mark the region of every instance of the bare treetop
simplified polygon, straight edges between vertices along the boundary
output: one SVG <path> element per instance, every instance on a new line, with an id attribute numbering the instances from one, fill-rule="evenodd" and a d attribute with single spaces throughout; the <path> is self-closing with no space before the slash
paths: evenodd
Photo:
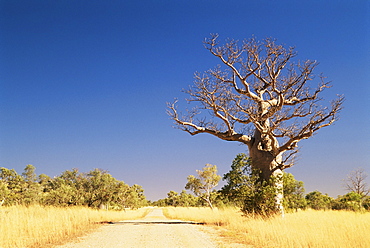
<path id="1" fill-rule="evenodd" d="M 363 168 L 358 168 L 355 170 L 350 172 L 345 180 L 345 187 L 348 191 L 357 193 L 358 194 L 363 196 L 367 196 L 370 192 L 370 189 L 367 184 L 366 181 L 368 175 L 367 174 Z"/>
<path id="2" fill-rule="evenodd" d="M 259 157 L 252 151 L 254 146 L 258 151 L 270 153 L 278 168 L 282 169 L 292 166 L 288 161 L 297 150 L 297 143 L 301 140 L 309 138 L 317 131 L 322 128 L 330 125 L 337 120 L 344 98 L 340 96 L 331 102 L 330 107 L 321 106 L 322 99 L 319 95 L 324 90 L 331 87 L 322 75 L 316 76 L 312 73 L 318 64 L 316 61 L 291 61 L 297 54 L 293 47 L 286 48 L 281 45 L 276 44 L 276 40 L 269 38 L 260 42 L 253 38 L 241 42 L 234 40 L 228 40 L 226 44 L 219 46 L 217 41 L 218 35 L 213 35 L 203 43 L 208 51 L 221 61 L 221 65 L 202 73 L 196 73 L 194 85 L 185 91 L 190 96 L 187 101 L 196 105 L 193 109 L 187 110 L 185 115 L 177 111 L 176 101 L 169 105 L 169 114 L 175 122 L 179 128 L 193 135 L 206 132 L 226 141 L 237 141 L 248 145 L 251 157 Z M 285 159 L 276 159 L 284 155 Z M 316 81 L 315 86 L 310 85 Z"/>

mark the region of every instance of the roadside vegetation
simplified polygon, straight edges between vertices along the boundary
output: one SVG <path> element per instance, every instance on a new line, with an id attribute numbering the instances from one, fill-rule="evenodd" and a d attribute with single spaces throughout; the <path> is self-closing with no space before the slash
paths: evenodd
<path id="1" fill-rule="evenodd" d="M 355 247 L 360 248 L 368 247 L 370 243 L 370 212 L 336 211 L 331 210 L 327 211 L 308 210 L 291 213 L 287 213 L 284 218 L 277 216 L 266 218 L 246 216 L 237 208 L 213 209 L 203 208 L 166 207 L 163 212 L 167 218 L 186 220 L 204 223 L 215 227 L 220 236 L 232 243 L 238 243 L 254 247 L 295 248 L 304 247 L 327 248 L 333 247 L 351 248 Z"/>
<path id="2" fill-rule="evenodd" d="M 261 181 L 258 172 L 252 169 L 250 159 L 244 154 L 238 154 L 232 163 L 230 171 L 223 176 L 225 184 L 220 190 L 212 192 L 210 198 L 216 209 L 207 208 L 205 202 L 183 191 L 179 194 L 173 191 L 168 193 L 168 197 L 155 202 L 160 206 L 168 206 L 164 209 L 164 213 L 168 218 L 192 221 L 208 224 L 215 227 L 219 235 L 224 237 L 224 241 L 238 243 L 255 247 L 293 248 L 302 247 L 349 247 L 367 247 L 370 242 L 370 204 L 369 189 L 366 183 L 367 176 L 363 169 L 358 169 L 350 173 L 348 177 L 343 180 L 348 193 L 344 195 L 333 198 L 316 190 L 305 195 L 304 183 L 296 180 L 292 174 L 284 172 L 282 177 L 283 185 L 283 203 L 285 211 L 284 219 L 276 209 L 275 198 L 277 193 L 273 183 Z M 216 178 L 213 173 L 210 178 Z"/>
<path id="3" fill-rule="evenodd" d="M 209 202 L 214 206 L 219 208 L 232 207 L 239 209 L 246 215 L 260 216 L 265 218 L 279 214 L 276 208 L 275 199 L 277 192 L 272 183 L 261 181 L 257 172 L 251 168 L 251 161 L 247 155 L 242 153 L 237 155 L 233 161 L 229 172 L 225 174 L 222 178 L 225 182 L 224 186 L 219 190 L 208 191 L 206 201 L 204 196 L 196 191 L 203 188 L 208 185 L 199 183 L 189 189 L 198 193 L 199 197 L 193 195 L 188 193 L 184 190 L 179 193 L 171 190 L 168 194 L 166 198 L 153 202 L 152 205 L 162 207 L 168 206 L 173 207 L 201 207 L 210 206 Z M 370 202 L 369 189 L 366 183 L 367 174 L 362 169 L 357 169 L 349 174 L 348 178 L 344 179 L 345 187 L 348 191 L 346 195 L 341 195 L 336 198 L 331 197 L 318 191 L 315 191 L 305 194 L 304 183 L 296 180 L 292 174 L 284 172 L 282 178 L 284 187 L 282 191 L 283 197 L 283 205 L 286 213 L 291 213 L 306 209 L 321 210 L 347 210 L 361 212 L 365 212 L 370 210 Z M 215 173 L 201 174 L 204 176 L 209 174 L 209 178 L 200 177 L 202 182 L 211 181 L 213 185 L 218 185 L 214 180 L 216 176 Z M 208 170 L 211 166 L 206 166 L 197 174 Z M 217 166 L 212 166 L 213 171 L 217 171 Z M 194 176 L 188 178 L 194 181 Z"/>
<path id="4" fill-rule="evenodd" d="M 0 247 L 52 247 L 53 245 L 60 244 L 87 233 L 93 229 L 99 227 L 101 222 L 118 221 L 129 219 L 136 219 L 144 217 L 150 211 L 147 207 L 136 210 L 116 211 L 110 211 L 94 209 L 80 206 L 78 207 L 65 207 L 43 206 L 34 205 L 30 206 L 19 206 L 0 207 Z"/>
<path id="5" fill-rule="evenodd" d="M 0 247 L 44 247 L 61 243 L 83 234 L 105 222 L 139 218 L 146 215 L 150 209 L 141 207 L 149 205 L 163 207 L 165 215 L 170 218 L 201 222 L 216 227 L 219 234 L 234 242 L 261 247 L 366 247 L 370 242 L 370 205 L 369 188 L 366 182 L 367 175 L 363 169 L 358 169 L 350 173 L 344 181 L 344 186 L 348 190 L 347 194 L 333 198 L 318 191 L 305 193 L 303 182 L 296 180 L 292 174 L 284 172 L 282 176 L 284 187 L 282 192 L 285 218 L 277 211 L 275 199 L 277 192 L 273 183 L 261 180 L 258 171 L 252 170 L 250 158 L 243 154 L 238 154 L 232 162 L 230 171 L 222 176 L 217 175 L 217 165 L 207 165 L 201 170 L 197 170 L 197 176 L 189 176 L 185 189 L 191 190 L 193 194 L 183 190 L 179 193 L 170 190 L 166 198 L 153 202 L 147 201 L 141 186 L 137 185 L 130 186 L 116 179 L 105 171 L 97 169 L 82 174 L 76 169 L 66 171 L 54 178 L 44 175 L 36 175 L 34 166 L 28 164 L 21 175 L 14 170 L 0 168 Z M 221 190 L 214 189 L 222 177 L 225 182 Z"/>
<path id="6" fill-rule="evenodd" d="M 36 175 L 34 166 L 27 165 L 22 174 L 18 174 L 14 169 L 0 168 L 0 247 L 46 247 L 52 244 L 57 244 L 82 235 L 106 222 L 140 218 L 146 215 L 149 210 L 142 207 L 148 204 L 141 186 L 135 184 L 130 186 L 116 179 L 107 172 L 99 169 L 95 169 L 86 173 L 82 173 L 75 169 L 65 171 L 58 176 L 52 178 L 44 174 Z"/>
<path id="7" fill-rule="evenodd" d="M 35 205 L 64 207 L 73 206 L 84 206 L 94 208 L 114 209 L 116 210 L 128 208 L 137 208 L 148 205 L 145 197 L 143 188 L 139 185 L 135 184 L 130 186 L 123 182 L 116 179 L 106 171 L 98 169 L 85 173 L 80 172 L 76 169 L 68 170 L 53 178 L 44 174 L 38 175 L 35 172 L 36 168 L 32 165 L 27 165 L 22 174 L 18 174 L 14 169 L 0 168 L 0 206 L 26 205 L 24 206 Z"/>

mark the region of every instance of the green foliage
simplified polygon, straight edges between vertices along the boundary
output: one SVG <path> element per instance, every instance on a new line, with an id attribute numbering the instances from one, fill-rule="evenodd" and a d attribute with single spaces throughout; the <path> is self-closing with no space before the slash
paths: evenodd
<path id="1" fill-rule="evenodd" d="M 356 193 L 362 196 L 366 196 L 370 193 L 370 189 L 366 183 L 366 179 L 368 176 L 364 169 L 362 168 L 357 168 L 357 169 L 349 173 L 344 181 L 345 181 L 345 186 L 348 191 Z"/>
<path id="2" fill-rule="evenodd" d="M 26 166 L 23 173 L 22 174 L 23 177 L 25 181 L 31 183 L 35 183 L 37 178 L 35 171 L 36 169 L 34 166 L 29 164 L 29 165 Z"/>
<path id="3" fill-rule="evenodd" d="M 135 184 L 129 188 L 125 195 L 126 196 L 125 207 L 136 208 L 142 207 L 148 204 L 145 197 L 143 188 L 139 185 Z"/>
<path id="4" fill-rule="evenodd" d="M 302 181 L 297 181 L 291 173 L 285 173 L 284 171 L 283 178 L 283 192 L 284 196 L 283 200 L 284 208 L 288 211 L 301 209 L 305 209 L 307 207 L 307 203 L 303 193 L 305 193 L 304 184 Z"/>
<path id="5" fill-rule="evenodd" d="M 180 194 L 174 191 L 171 191 L 167 193 L 167 198 L 163 199 L 164 200 L 162 204 L 162 206 L 166 206 L 183 207 L 194 207 L 199 206 L 199 199 L 193 195 L 192 194 L 188 194 L 185 190 L 182 190 L 182 191 Z"/>
<path id="6" fill-rule="evenodd" d="M 263 216 L 268 216 L 277 213 L 275 197 L 276 199 L 276 189 L 274 185 L 273 179 L 267 182 L 260 179 L 259 173 L 253 172 L 249 175 L 247 184 L 243 188 L 243 197 L 244 201 L 241 209 L 243 213 L 250 214 L 255 214 Z"/>
<path id="7" fill-rule="evenodd" d="M 346 179 L 344 180 L 346 189 L 349 191 L 346 195 L 340 196 L 336 199 L 333 205 L 333 209 L 342 209 L 355 211 L 359 211 L 370 210 L 370 197 L 367 195 L 370 193 L 370 189 L 366 182 L 367 174 L 363 168 L 358 168 L 348 174 Z"/>
<path id="8" fill-rule="evenodd" d="M 68 206 L 73 205 L 77 206 L 82 205 L 86 205 L 86 194 L 83 183 L 85 182 L 84 175 L 79 173 L 77 169 L 63 171 L 61 175 L 53 179 L 41 178 L 44 185 L 44 190 L 45 192 L 42 203 L 46 205 L 51 205 Z"/>
<path id="9" fill-rule="evenodd" d="M 177 192 L 171 190 L 171 191 L 167 193 L 166 204 L 168 206 L 179 206 L 179 196 Z"/>
<path id="10" fill-rule="evenodd" d="M 246 154 L 241 153 L 237 155 L 233 161 L 231 166 L 231 170 L 227 173 L 221 178 L 227 183 L 221 188 L 220 192 L 224 202 L 233 205 L 240 207 L 244 205 L 245 192 L 248 190 L 248 186 L 250 182 L 249 174 L 251 176 L 251 161 Z"/>
<path id="11" fill-rule="evenodd" d="M 185 189 L 191 190 L 195 195 L 206 201 L 210 208 L 213 208 L 211 194 L 213 190 L 218 184 L 221 178 L 221 176 L 217 175 L 217 166 L 215 165 L 208 164 L 201 170 L 197 170 L 198 177 L 192 176 L 194 175 L 189 175 L 187 179 L 188 181 L 185 187 Z"/>
<path id="12" fill-rule="evenodd" d="M 363 196 L 361 194 L 353 192 L 350 192 L 345 195 L 341 196 L 339 196 L 333 203 L 333 209 L 338 210 L 343 210 L 360 211 L 365 209 L 362 203 Z"/>
<path id="13" fill-rule="evenodd" d="M 272 178 L 268 182 L 261 180 L 260 173 L 252 170 L 251 159 L 246 154 L 242 153 L 236 156 L 232 163 L 230 171 L 224 175 L 223 180 L 227 181 L 220 191 L 225 203 L 231 205 L 241 207 L 243 212 L 248 213 L 264 215 L 268 215 L 276 211 L 276 203 L 275 199 L 276 195 L 276 188 L 273 186 L 274 182 Z"/>
<path id="14" fill-rule="evenodd" d="M 339 196 L 335 199 L 331 198 L 327 194 L 323 194 L 318 191 L 314 191 L 307 194 L 306 197 L 308 207 L 317 210 L 327 210 L 329 209 L 338 210 L 361 211 L 370 210 L 370 197 L 364 196 L 355 192 L 350 192 L 343 196 Z"/>
<path id="15" fill-rule="evenodd" d="M 241 153 L 236 156 L 232 163 L 230 171 L 224 175 L 223 180 L 227 181 L 220 191 L 221 197 L 226 204 L 232 205 L 240 207 L 244 213 L 263 215 L 269 215 L 277 212 L 275 199 L 277 194 L 276 184 L 276 180 L 283 180 L 283 192 L 284 197 L 283 202 L 284 206 L 287 211 L 301 209 L 306 207 L 306 202 L 303 195 L 304 193 L 304 189 L 303 182 L 297 181 L 291 173 L 283 173 L 282 178 L 272 178 L 268 181 L 261 180 L 260 172 L 252 170 L 251 161 L 249 157 L 245 154 Z"/>
<path id="16" fill-rule="evenodd" d="M 83 185 L 85 194 L 86 201 L 89 207 L 98 207 L 102 204 L 105 205 L 112 201 L 116 186 L 117 180 L 107 173 L 98 169 L 96 169 L 86 174 L 83 181 Z"/>
<path id="17" fill-rule="evenodd" d="M 0 179 L 2 180 L 3 184 L 6 184 L 7 188 L 7 195 L 4 201 L 4 205 L 8 205 L 6 206 L 17 204 L 22 204 L 22 198 L 21 196 L 24 185 L 24 178 L 21 176 L 13 169 L 10 170 L 3 167 L 1 167 L 0 170 Z"/>
<path id="18" fill-rule="evenodd" d="M 58 186 L 54 189 L 46 193 L 45 194 L 42 201 L 43 205 L 62 206 L 62 207 L 72 205 L 77 205 L 73 200 L 75 189 L 74 187 L 64 183 L 53 184 Z"/>
<path id="19" fill-rule="evenodd" d="M 202 207 L 207 206 L 207 202 L 206 202 L 202 199 L 199 197 L 195 196 L 192 194 L 187 193 L 186 190 L 182 190 L 180 194 L 176 192 L 171 190 L 171 191 L 167 193 L 167 197 L 166 198 L 157 200 L 152 203 L 153 206 L 163 207 L 167 206 L 180 207 Z M 212 191 L 210 195 L 211 202 L 217 206 L 220 202 L 218 198 L 218 193 L 214 191 Z"/>
<path id="20" fill-rule="evenodd" d="M 363 206 L 365 210 L 370 210 L 370 196 L 365 196 L 362 201 L 362 206 Z"/>
<path id="21" fill-rule="evenodd" d="M 326 210 L 331 209 L 334 199 L 330 197 L 326 194 L 322 194 L 322 193 L 318 191 L 315 191 L 308 193 L 305 197 L 308 207 L 309 207 L 316 210 Z"/>
<path id="22" fill-rule="evenodd" d="M 6 198 L 7 200 L 9 193 L 10 195 L 10 190 L 8 188 L 7 182 L 6 184 L 3 180 L 0 180 L 0 207 L 5 201 Z"/>
<path id="23" fill-rule="evenodd" d="M 35 167 L 31 165 L 27 165 L 22 175 L 18 175 L 15 170 L 11 170 L 4 168 L 0 168 L 0 204 L 8 205 L 21 204 L 25 205 L 34 204 L 61 206 L 76 206 L 81 205 L 96 208 L 104 206 L 116 209 L 131 208 L 137 208 L 146 205 L 147 203 L 142 187 L 138 185 L 129 186 L 123 182 L 116 179 L 107 172 L 102 170 L 96 169 L 86 173 L 81 173 L 76 169 L 66 170 L 59 176 L 52 178 L 44 174 L 37 176 L 35 172 Z"/>

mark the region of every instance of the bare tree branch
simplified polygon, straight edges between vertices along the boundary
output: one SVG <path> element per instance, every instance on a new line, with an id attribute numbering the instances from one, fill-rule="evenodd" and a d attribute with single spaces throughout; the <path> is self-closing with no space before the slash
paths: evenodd
<path id="1" fill-rule="evenodd" d="M 207 133 L 228 141 L 237 141 L 247 145 L 254 165 L 266 168 L 266 175 L 276 169 L 284 169 L 292 165 L 292 160 L 296 155 L 299 141 L 309 138 L 322 128 L 331 125 L 338 120 L 338 115 L 343 106 L 344 96 L 338 96 L 329 107 L 322 107 L 323 100 L 320 96 L 324 90 L 330 88 L 329 84 L 321 74 L 317 78 L 313 72 L 318 65 L 317 61 L 291 61 L 298 55 L 293 47 L 286 48 L 282 45 L 276 44 L 276 40 L 270 38 L 260 42 L 254 38 L 241 42 L 229 39 L 222 47 L 218 43 L 218 37 L 216 33 L 204 41 L 205 48 L 214 56 L 219 59 L 221 64 L 201 74 L 195 74 L 194 85 L 185 91 L 190 97 L 187 103 L 196 105 L 196 109 L 188 110 L 186 115 L 180 116 L 177 111 L 176 102 L 168 105 L 169 114 L 179 128 L 193 135 L 201 133 Z M 247 135 L 245 130 L 254 129 L 254 133 Z M 312 88 L 311 84 L 318 79 L 317 86 Z"/>
<path id="2" fill-rule="evenodd" d="M 348 191 L 353 192 L 354 192 L 363 196 L 367 196 L 370 192 L 370 189 L 367 184 L 366 181 L 367 176 L 368 176 L 363 168 L 359 168 L 349 173 L 347 177 L 344 181 L 345 181 L 345 187 Z"/>

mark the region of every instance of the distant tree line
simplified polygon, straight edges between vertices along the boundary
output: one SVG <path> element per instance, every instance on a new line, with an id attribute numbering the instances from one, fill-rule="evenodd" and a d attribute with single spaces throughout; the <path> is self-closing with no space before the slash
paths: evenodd
<path id="1" fill-rule="evenodd" d="M 140 185 L 134 185 L 130 186 L 123 182 L 116 179 L 105 170 L 95 169 L 86 173 L 82 173 L 75 169 L 63 171 L 59 176 L 52 178 L 44 174 L 36 176 L 34 165 L 27 165 L 21 175 L 17 173 L 14 169 L 0 168 L 0 205 L 10 206 L 13 205 L 28 205 L 33 204 L 57 206 L 85 206 L 95 208 L 119 209 L 130 208 L 137 208 L 148 204 L 143 189 Z"/>
<path id="2" fill-rule="evenodd" d="M 217 166 L 208 164 L 201 170 L 197 170 L 197 176 L 190 175 L 184 189 L 191 190 L 193 194 L 188 193 L 184 190 L 179 193 L 171 190 L 165 198 L 150 203 L 146 199 L 143 188 L 135 184 L 130 186 L 123 182 L 116 179 L 106 171 L 98 169 L 85 173 L 81 173 L 77 169 L 67 170 L 63 172 L 58 176 L 52 178 L 44 174 L 36 175 L 34 165 L 27 165 L 22 174 L 18 174 L 14 169 L 0 168 L 0 206 L 23 205 L 35 204 L 57 206 L 85 206 L 95 208 L 119 209 L 132 208 L 138 208 L 150 204 L 155 206 L 194 207 L 214 206 L 219 207 L 231 206 L 238 207 L 247 214 L 269 215 L 275 211 L 275 198 L 277 193 L 272 183 L 261 180 L 257 171 L 252 170 L 250 158 L 243 154 L 238 154 L 232 163 L 230 171 L 221 177 L 226 182 L 220 190 L 214 190 L 221 178 L 217 173 Z M 304 185 L 302 181 L 297 181 L 292 174 L 283 172 L 282 179 L 284 183 L 283 193 L 284 197 L 283 201 L 284 207 L 287 211 L 295 211 L 308 208 L 319 210 L 346 210 L 359 211 L 370 210 L 370 191 L 366 181 L 367 175 L 363 169 L 357 169 L 349 174 L 344 181 L 348 193 L 335 199 L 316 190 L 305 195 Z"/>
<path id="3" fill-rule="evenodd" d="M 233 161 L 229 172 L 223 175 L 222 179 L 225 181 L 225 185 L 219 190 L 214 190 L 210 191 L 210 185 L 216 186 L 221 177 L 217 175 L 217 166 L 207 165 L 202 170 L 198 171 L 198 178 L 192 175 L 188 177 L 188 182 L 184 188 L 191 190 L 195 195 L 187 193 L 184 189 L 180 194 L 172 190 L 167 194 L 167 198 L 161 199 L 152 203 L 153 205 L 160 206 L 189 207 L 214 206 L 219 207 L 230 206 L 239 207 L 244 213 L 248 214 L 269 215 L 276 211 L 275 204 L 275 198 L 277 193 L 273 183 L 260 180 L 259 172 L 252 169 L 250 157 L 242 153 L 237 155 Z M 367 176 L 362 168 L 351 172 L 345 182 L 346 189 L 350 192 L 342 196 L 339 196 L 335 199 L 316 190 L 305 195 L 304 182 L 296 180 L 292 174 L 284 172 L 282 178 L 284 186 L 283 191 L 283 202 L 285 210 L 290 212 L 309 208 L 317 210 L 350 210 L 355 211 L 366 210 L 370 210 L 370 202 L 369 189 L 365 181 Z"/>

